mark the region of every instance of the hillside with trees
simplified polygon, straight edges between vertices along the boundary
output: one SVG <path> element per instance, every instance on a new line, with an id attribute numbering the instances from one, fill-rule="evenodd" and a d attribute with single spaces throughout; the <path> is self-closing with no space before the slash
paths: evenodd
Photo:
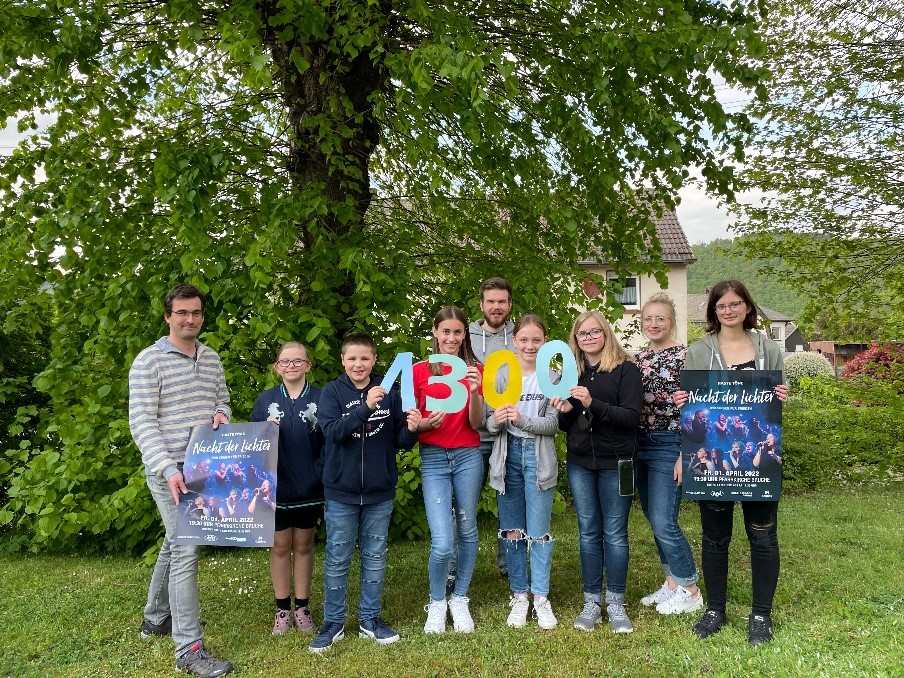
<path id="1" fill-rule="evenodd" d="M 782 271 L 786 269 L 780 259 L 764 258 L 744 258 L 740 250 L 731 239 L 717 239 L 708 243 L 693 244 L 692 248 L 697 260 L 688 267 L 688 292 L 694 294 L 703 293 L 714 284 L 729 277 L 744 281 L 757 303 L 796 319 L 800 317 L 806 304 L 806 299 L 791 287 L 783 283 Z M 761 273 L 765 269 L 773 269 L 776 273 Z"/>

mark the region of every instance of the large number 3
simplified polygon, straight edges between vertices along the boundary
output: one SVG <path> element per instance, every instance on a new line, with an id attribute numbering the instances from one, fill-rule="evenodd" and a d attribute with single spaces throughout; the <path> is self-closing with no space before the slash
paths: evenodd
<path id="1" fill-rule="evenodd" d="M 428 385 L 437 384 L 444 384 L 450 388 L 451 393 L 448 397 L 438 399 L 427 395 L 425 404 L 427 411 L 439 410 L 448 413 L 455 413 L 461 411 L 467 405 L 469 389 L 458 381 L 467 377 L 467 367 L 464 361 L 456 356 L 444 354 L 433 354 L 429 356 L 429 363 L 444 363 L 450 365 L 451 370 L 448 374 L 438 375 L 432 375 L 428 380 Z"/>

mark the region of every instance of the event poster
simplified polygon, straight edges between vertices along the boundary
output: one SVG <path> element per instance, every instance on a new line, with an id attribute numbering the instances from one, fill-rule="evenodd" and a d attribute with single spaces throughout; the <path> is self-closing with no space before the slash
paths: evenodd
<path id="1" fill-rule="evenodd" d="M 215 431 L 211 425 L 194 426 L 186 451 L 183 474 L 188 493 L 182 497 L 174 541 L 178 543 L 195 543 L 224 546 L 269 547 L 273 544 L 278 437 L 279 428 L 268 421 L 220 425 Z"/>
<path id="2" fill-rule="evenodd" d="M 691 500 L 758 501 L 775 501 L 780 497 L 782 473 L 782 408 L 773 388 L 782 382 L 782 372 L 757 370 L 697 371 L 686 370 L 681 373 L 681 387 L 690 394 L 686 405 L 681 409 L 682 425 L 683 497 Z"/>

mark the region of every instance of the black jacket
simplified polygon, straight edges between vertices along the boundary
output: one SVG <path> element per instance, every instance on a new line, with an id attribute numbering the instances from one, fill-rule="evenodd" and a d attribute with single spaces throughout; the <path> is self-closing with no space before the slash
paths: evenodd
<path id="1" fill-rule="evenodd" d="M 615 470 L 619 460 L 633 458 L 636 444 L 636 429 L 640 426 L 643 389 L 640 371 L 633 362 L 625 361 L 610 372 L 599 373 L 585 365 L 585 369 L 579 380 L 579 384 L 588 388 L 593 402 L 585 409 L 579 400 L 572 398 L 568 400 L 573 406 L 573 411 L 559 415 L 559 427 L 567 434 L 567 462 L 592 470 Z"/>
<path id="2" fill-rule="evenodd" d="M 411 449 L 417 440 L 417 432 L 408 431 L 406 413 L 402 408 L 400 391 L 395 385 L 372 411 L 366 405 L 366 395 L 369 389 L 380 384 L 383 378 L 372 374 L 368 385 L 362 389 L 356 388 L 347 375 L 343 375 L 325 386 L 320 396 L 318 420 L 326 438 L 323 477 L 325 498 L 343 503 L 361 505 L 372 504 L 394 499 L 397 476 L 396 452 L 400 449 Z"/>

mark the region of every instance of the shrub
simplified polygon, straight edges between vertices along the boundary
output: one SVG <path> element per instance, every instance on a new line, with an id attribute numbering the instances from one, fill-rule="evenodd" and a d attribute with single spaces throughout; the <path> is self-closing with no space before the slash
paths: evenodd
<path id="1" fill-rule="evenodd" d="M 888 384 L 876 383 L 870 385 L 842 380 L 804 377 L 784 410 L 782 436 L 784 467 L 783 489 L 787 491 L 809 490 L 855 482 L 885 482 L 901 478 L 904 473 L 904 397 Z"/>
<path id="2" fill-rule="evenodd" d="M 787 384 L 792 388 L 797 388 L 802 377 L 834 376 L 833 367 L 823 355 L 812 352 L 798 352 L 790 355 L 784 361 L 784 371 Z"/>
<path id="3" fill-rule="evenodd" d="M 904 344 L 875 344 L 868 349 L 860 353 L 844 366 L 841 372 L 841 377 L 850 380 L 862 379 L 872 383 L 878 381 L 898 384 L 898 393 L 904 393 Z"/>

